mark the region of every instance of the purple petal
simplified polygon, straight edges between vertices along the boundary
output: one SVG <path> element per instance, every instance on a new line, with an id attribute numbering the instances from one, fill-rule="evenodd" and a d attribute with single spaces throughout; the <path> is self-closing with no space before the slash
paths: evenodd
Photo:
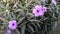
<path id="1" fill-rule="evenodd" d="M 9 30 L 7 30 L 7 34 L 11 34 L 11 31 Z"/>
<path id="2" fill-rule="evenodd" d="M 52 2 L 55 6 L 56 4 L 56 0 L 52 0 Z"/>

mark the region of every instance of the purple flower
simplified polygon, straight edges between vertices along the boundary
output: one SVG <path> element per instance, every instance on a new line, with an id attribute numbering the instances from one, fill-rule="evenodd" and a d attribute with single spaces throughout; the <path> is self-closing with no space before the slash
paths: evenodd
<path id="1" fill-rule="evenodd" d="M 55 6 L 56 4 L 56 0 L 52 0 L 52 2 Z"/>
<path id="2" fill-rule="evenodd" d="M 36 8 L 33 9 L 33 14 L 38 17 L 39 16 L 45 15 L 44 14 L 47 10 L 47 8 L 41 5 L 38 5 L 34 7 Z"/>
<path id="3" fill-rule="evenodd" d="M 9 20 L 9 24 L 8 27 L 13 30 L 15 30 L 17 26 L 16 21 L 14 20 L 10 21 Z"/>
<path id="4" fill-rule="evenodd" d="M 11 31 L 9 30 L 7 30 L 7 34 L 11 34 Z"/>

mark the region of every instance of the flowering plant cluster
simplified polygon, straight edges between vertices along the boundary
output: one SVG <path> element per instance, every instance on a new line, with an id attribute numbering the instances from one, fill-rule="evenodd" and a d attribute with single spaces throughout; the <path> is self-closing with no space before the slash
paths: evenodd
<path id="1" fill-rule="evenodd" d="M 3 34 L 50 34 L 50 31 L 54 31 L 57 25 L 56 23 L 57 23 L 59 19 L 59 16 L 60 12 L 59 14 L 60 8 L 59 10 L 60 4 L 60 0 L 0 0 L 0 25 L 1 25 L 0 29 L 1 27 L 0 31 L 1 29 L 0 33 Z"/>

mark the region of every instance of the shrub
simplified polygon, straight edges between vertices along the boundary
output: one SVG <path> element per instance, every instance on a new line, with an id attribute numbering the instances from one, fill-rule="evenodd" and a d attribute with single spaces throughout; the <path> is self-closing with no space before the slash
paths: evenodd
<path id="1" fill-rule="evenodd" d="M 54 31 L 56 27 L 56 22 L 57 24 L 59 18 L 59 14 L 60 8 L 59 10 L 60 5 L 60 3 L 59 5 L 60 0 L 57 0 L 56 3 L 50 1 L 53 1 L 51 0 L 42 0 L 44 1 L 38 0 L 0 0 L 0 22 L 1 28 L 0 26 L 2 34 L 7 34 L 8 31 L 8 33 L 13 34 L 49 34 L 50 31 Z M 32 14 L 34 13 L 32 13 L 34 8 L 35 8 L 36 5 L 40 5 L 38 6 L 42 5 L 43 7 L 47 7 L 46 12 L 43 12 L 43 16 L 42 14 L 41 17 L 39 12 L 39 15 L 39 16 L 35 16 L 35 14 L 38 14 L 38 13 Z M 15 20 L 17 24 L 17 26 L 15 30 L 13 30 L 8 27 L 9 25 L 9 21 L 13 21 L 11 20 Z M 40 11 L 40 8 L 38 8 L 39 10 Z M 10 32 L 11 32 L 12 33 L 10 33 Z"/>

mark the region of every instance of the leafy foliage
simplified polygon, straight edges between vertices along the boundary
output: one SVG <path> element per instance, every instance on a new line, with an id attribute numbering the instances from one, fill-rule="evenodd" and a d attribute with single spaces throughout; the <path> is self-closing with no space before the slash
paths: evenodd
<path id="1" fill-rule="evenodd" d="M 0 22 L 1 26 L 0 24 L 1 31 L 5 32 L 5 33 L 2 34 L 5 34 L 6 33 L 6 31 L 8 28 L 8 22 L 11 20 L 16 20 L 17 22 L 17 29 L 14 31 L 11 30 L 11 34 L 49 34 L 49 31 L 51 31 L 55 29 L 56 27 L 55 23 L 58 23 L 59 18 L 60 20 L 60 15 L 59 17 L 60 13 L 59 12 L 60 10 L 59 6 L 60 8 L 60 2 L 59 4 L 60 0 L 57 1 L 57 5 L 56 6 L 50 3 L 52 2 L 49 0 L 45 0 L 47 1 L 43 2 L 40 0 L 0 0 L 0 18 L 1 16 Z M 47 13 L 46 11 L 45 14 L 43 16 L 39 17 L 34 16 L 34 13 L 33 15 L 32 11 L 35 5 L 37 5 L 40 4 L 44 6 L 48 7 Z M 12 7 L 16 4 L 17 7 Z"/>

